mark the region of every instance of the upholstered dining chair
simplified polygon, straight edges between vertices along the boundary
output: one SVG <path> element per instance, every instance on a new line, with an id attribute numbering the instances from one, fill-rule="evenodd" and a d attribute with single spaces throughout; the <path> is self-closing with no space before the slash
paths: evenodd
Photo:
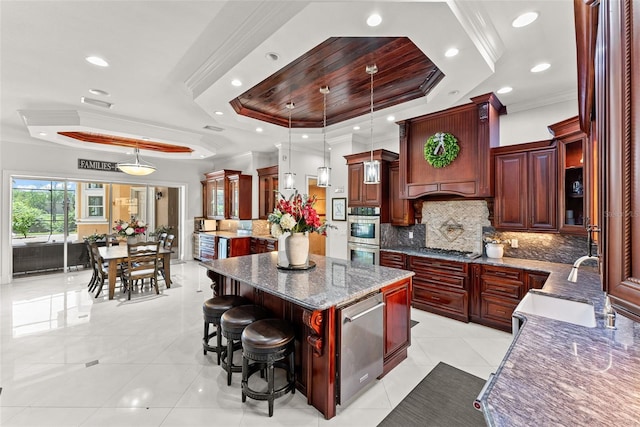
<path id="1" fill-rule="evenodd" d="M 157 294 L 159 294 L 158 281 L 159 253 L 159 241 L 149 241 L 143 242 L 127 244 L 127 263 L 122 273 L 123 284 L 126 288 L 129 301 L 131 298 L 131 291 L 138 281 L 148 279 L 155 289 Z"/>

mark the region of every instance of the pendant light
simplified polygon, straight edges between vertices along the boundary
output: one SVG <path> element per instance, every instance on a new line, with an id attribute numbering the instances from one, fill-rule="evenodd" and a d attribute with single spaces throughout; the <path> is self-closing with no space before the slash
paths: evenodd
<path id="1" fill-rule="evenodd" d="M 141 176 L 148 175 L 156 171 L 156 167 L 151 164 L 141 161 L 139 155 L 139 148 L 136 146 L 134 150 L 135 158 L 135 163 L 125 162 L 120 162 L 116 165 L 121 171 L 130 175 Z"/>
<path id="2" fill-rule="evenodd" d="M 331 168 L 327 167 L 326 162 L 326 96 L 330 91 L 328 86 L 324 86 L 320 88 L 320 91 L 323 95 L 323 166 L 317 168 L 317 187 L 330 187 L 330 174 Z"/>
<path id="3" fill-rule="evenodd" d="M 289 148 L 288 161 L 289 165 L 288 172 L 284 174 L 284 179 L 285 183 L 284 185 L 284 189 L 289 190 L 294 190 L 294 180 L 295 174 L 291 172 L 291 119 L 292 109 L 296 107 L 293 102 L 288 102 L 285 107 L 289 109 Z"/>
<path id="4" fill-rule="evenodd" d="M 373 159 L 373 114 L 374 110 L 373 91 L 373 76 L 378 70 L 377 66 L 375 64 L 366 66 L 366 71 L 370 76 L 370 128 L 371 150 L 371 154 L 370 161 L 364 161 L 364 184 L 380 184 L 380 162 Z"/>

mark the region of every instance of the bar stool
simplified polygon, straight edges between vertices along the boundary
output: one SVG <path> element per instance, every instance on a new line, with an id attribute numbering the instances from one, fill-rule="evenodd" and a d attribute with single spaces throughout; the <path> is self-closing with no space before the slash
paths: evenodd
<path id="1" fill-rule="evenodd" d="M 234 307 L 251 303 L 247 298 L 234 295 L 220 295 L 206 300 L 203 304 L 204 330 L 203 343 L 203 354 L 206 355 L 208 350 L 217 352 L 217 363 L 219 366 L 221 362 L 222 346 L 222 338 L 220 322 L 221 316 L 228 310 Z M 217 337 L 217 342 L 216 347 L 209 346 L 209 340 L 215 336 Z M 216 331 L 209 333 L 209 324 L 216 326 Z"/>
<path id="2" fill-rule="evenodd" d="M 257 321 L 246 327 L 242 334 L 241 339 L 243 350 L 242 381 L 241 385 L 242 393 L 242 402 L 246 401 L 247 396 L 253 399 L 268 401 L 269 417 L 273 416 L 274 400 L 290 392 L 295 394 L 295 360 L 294 356 L 295 340 L 294 328 L 286 321 L 279 319 L 264 319 Z M 248 382 L 251 375 L 266 368 L 268 388 L 266 392 L 260 392 L 249 387 Z M 287 379 L 286 384 L 275 390 L 274 379 L 274 367 L 286 369 Z"/>
<path id="3" fill-rule="evenodd" d="M 234 351 L 242 349 L 241 338 L 243 332 L 246 327 L 258 320 L 267 318 L 272 316 L 268 310 L 261 306 L 252 304 L 237 306 L 227 311 L 221 316 L 220 323 L 222 330 L 222 335 L 227 339 L 227 348 L 222 350 L 222 366 L 227 372 L 227 382 L 230 387 L 233 372 L 242 372 L 242 366 L 234 366 L 233 361 Z"/>

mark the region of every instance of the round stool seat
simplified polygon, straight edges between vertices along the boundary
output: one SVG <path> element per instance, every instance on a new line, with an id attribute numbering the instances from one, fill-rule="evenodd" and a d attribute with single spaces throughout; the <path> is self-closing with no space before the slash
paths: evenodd
<path id="1" fill-rule="evenodd" d="M 203 304 L 203 314 L 208 317 L 219 317 L 226 311 L 234 307 L 241 305 L 247 304 L 250 302 L 245 298 L 240 296 L 230 295 L 220 295 L 206 300 Z"/>
<path id="2" fill-rule="evenodd" d="M 285 320 L 269 318 L 255 321 L 244 329 L 241 336 L 243 352 L 242 381 L 241 385 L 242 393 L 242 402 L 246 402 L 246 397 L 258 400 L 267 400 L 269 418 L 273 415 L 274 400 L 290 392 L 295 394 L 295 332 L 293 327 Z M 253 388 L 249 385 L 249 378 L 257 372 L 266 371 L 267 391 L 260 391 Z M 284 369 L 286 373 L 286 383 L 276 389 L 274 368 Z"/>
<path id="3" fill-rule="evenodd" d="M 276 351 L 281 347 L 285 346 L 295 338 L 295 333 L 293 327 L 286 321 L 279 319 L 265 319 L 253 323 L 250 328 L 244 330 L 241 338 L 243 346 L 246 350 L 256 353 L 268 353 Z"/>
<path id="4" fill-rule="evenodd" d="M 241 305 L 230 309 L 224 312 L 220 319 L 222 334 L 227 340 L 227 348 L 222 350 L 221 363 L 222 367 L 227 371 L 227 379 L 228 385 L 231 385 L 232 377 L 232 372 L 242 372 L 242 366 L 233 364 L 233 355 L 236 350 L 243 349 L 240 341 L 243 330 L 254 322 L 271 316 L 270 312 L 262 306 L 251 304 L 247 305 Z"/>

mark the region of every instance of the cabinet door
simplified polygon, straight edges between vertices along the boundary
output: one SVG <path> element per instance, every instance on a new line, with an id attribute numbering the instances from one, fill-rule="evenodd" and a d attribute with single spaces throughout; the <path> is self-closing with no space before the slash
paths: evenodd
<path id="1" fill-rule="evenodd" d="M 239 181 L 237 176 L 229 178 L 229 217 L 232 219 L 239 219 L 239 208 L 240 204 L 239 197 L 240 199 L 239 188 Z"/>
<path id="2" fill-rule="evenodd" d="M 518 229 L 523 230 L 527 228 L 528 216 L 527 153 L 518 153 L 495 156 L 495 198 L 494 202 L 495 216 L 495 224 L 496 228 Z"/>
<path id="3" fill-rule="evenodd" d="M 548 278 L 548 274 L 544 273 L 527 273 L 527 290 L 534 289 L 541 289 Z"/>
<path id="4" fill-rule="evenodd" d="M 216 185 L 215 181 L 209 181 L 205 183 L 206 207 L 206 211 L 205 213 L 206 217 L 211 219 L 215 217 L 216 213 Z"/>
<path id="5" fill-rule="evenodd" d="M 400 184 L 399 161 L 395 161 L 390 164 L 389 173 L 389 195 L 390 221 L 392 225 L 404 226 L 413 224 L 414 222 L 413 206 L 410 200 L 404 199 L 400 199 Z"/>
<path id="6" fill-rule="evenodd" d="M 379 254 L 380 260 L 380 265 L 382 266 L 402 269 L 406 269 L 406 257 L 404 254 L 400 253 L 385 251 L 381 250 Z"/>
<path id="7" fill-rule="evenodd" d="M 410 346 L 411 341 L 410 326 L 411 280 L 407 279 L 382 289 L 385 306 L 384 311 L 384 357 L 385 365 L 392 358 Z"/>
<path id="8" fill-rule="evenodd" d="M 530 216 L 529 227 L 532 230 L 557 230 L 557 166 L 556 159 L 557 157 L 555 149 L 529 152 L 529 169 L 528 167 Z"/>
<path id="9" fill-rule="evenodd" d="M 225 182 L 226 178 L 222 177 L 214 180 L 213 183 L 213 196 L 212 200 L 213 206 L 213 217 L 217 219 L 225 219 Z"/>
<path id="10" fill-rule="evenodd" d="M 349 185 L 348 192 L 348 206 L 352 207 L 364 206 L 364 197 L 363 193 L 364 165 L 360 163 L 348 165 L 348 181 Z"/>

